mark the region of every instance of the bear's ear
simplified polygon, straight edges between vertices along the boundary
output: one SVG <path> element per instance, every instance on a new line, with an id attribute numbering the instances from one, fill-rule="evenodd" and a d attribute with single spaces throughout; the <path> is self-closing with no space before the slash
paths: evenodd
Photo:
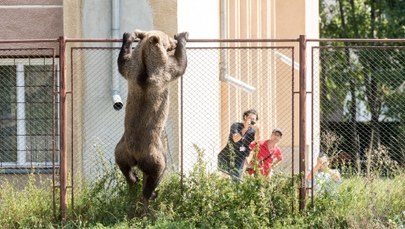
<path id="1" fill-rule="evenodd" d="M 155 35 L 149 37 L 149 42 L 153 44 L 156 44 L 160 42 L 160 37 Z"/>
<path id="2" fill-rule="evenodd" d="M 146 31 L 139 30 L 135 30 L 135 37 L 139 38 L 141 41 L 145 36 L 146 38 Z"/>

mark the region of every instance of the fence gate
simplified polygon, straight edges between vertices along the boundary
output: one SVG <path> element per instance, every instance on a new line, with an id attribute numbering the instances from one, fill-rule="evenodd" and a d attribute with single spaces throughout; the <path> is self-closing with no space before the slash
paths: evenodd
<path id="1" fill-rule="evenodd" d="M 298 172 L 298 135 L 294 134 L 298 131 L 297 119 L 298 105 L 297 94 L 292 93 L 298 89 L 298 69 L 294 51 L 297 40 L 234 41 L 206 40 L 190 40 L 187 47 L 188 65 L 185 75 L 180 79 L 169 84 L 170 92 L 170 111 L 165 130 L 165 143 L 168 153 L 168 171 L 174 171 L 186 174 L 191 171 L 197 160 L 196 146 L 204 151 L 204 159 L 208 165 L 208 169 L 213 172 L 217 170 L 217 155 L 225 145 L 228 138 L 230 125 L 234 122 L 242 122 L 242 113 L 252 107 L 258 111 L 262 138 L 269 138 L 272 130 L 277 127 L 283 129 L 283 136 L 281 144 L 285 159 L 280 169 L 294 173 Z M 67 87 L 71 94 L 67 101 L 68 129 L 72 131 L 67 136 L 71 153 L 69 157 L 68 172 L 71 176 L 72 198 L 81 192 L 83 185 L 102 175 L 106 166 L 114 166 L 114 148 L 123 133 L 127 87 L 126 80 L 118 74 L 116 62 L 118 56 L 120 43 L 112 40 L 108 41 L 81 40 L 80 42 L 67 40 L 67 57 L 72 58 L 67 70 L 67 80 L 72 82 Z M 122 101 L 123 109 L 116 105 L 117 101 Z"/>

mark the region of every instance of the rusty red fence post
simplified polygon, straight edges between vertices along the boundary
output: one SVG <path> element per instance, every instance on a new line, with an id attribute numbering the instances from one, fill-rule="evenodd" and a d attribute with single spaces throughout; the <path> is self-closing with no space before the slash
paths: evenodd
<path id="1" fill-rule="evenodd" d="M 299 206 L 300 212 L 304 212 L 306 205 L 306 195 L 305 172 L 305 167 L 306 145 L 306 35 L 300 35 L 299 40 L 299 60 L 300 64 L 299 77 L 299 175 L 300 179 L 299 198 Z"/>
<path id="2" fill-rule="evenodd" d="M 60 100 L 60 173 L 60 214 L 62 222 L 66 221 L 67 217 L 67 151 L 67 133 L 66 135 L 67 126 L 66 95 L 66 38 L 61 36 L 59 39 L 59 53 L 60 75 L 60 90 L 59 94 Z"/>

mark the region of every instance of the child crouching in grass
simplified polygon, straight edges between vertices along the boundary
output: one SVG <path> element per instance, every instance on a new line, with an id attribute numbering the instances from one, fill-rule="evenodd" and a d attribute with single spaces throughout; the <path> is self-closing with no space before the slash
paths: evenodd
<path id="1" fill-rule="evenodd" d="M 340 173 L 337 169 L 333 169 L 329 168 L 329 161 L 327 156 L 322 154 L 317 158 L 317 163 L 313 169 L 307 174 L 306 179 L 309 187 L 312 187 L 312 182 L 314 185 L 314 193 L 336 193 L 338 185 L 341 183 L 341 177 Z"/>

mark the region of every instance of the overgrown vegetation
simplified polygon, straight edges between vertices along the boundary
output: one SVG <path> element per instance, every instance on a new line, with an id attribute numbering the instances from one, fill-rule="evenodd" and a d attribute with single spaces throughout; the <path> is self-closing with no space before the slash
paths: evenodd
<path id="1" fill-rule="evenodd" d="M 213 173 L 208 172 L 203 158 L 204 150 L 195 146 L 198 156 L 198 160 L 192 172 L 181 180 L 180 174 L 168 173 L 160 185 L 158 198 L 150 204 L 150 213 L 144 214 L 142 205 L 139 201 L 141 193 L 140 185 L 133 191 L 133 195 L 129 196 L 125 181 L 118 169 L 112 165 L 104 164 L 104 172 L 90 185 L 76 195 L 74 208 L 69 205 L 69 219 L 63 226 L 67 228 L 384 228 L 398 228 L 405 227 L 405 173 L 397 172 L 388 177 L 380 178 L 379 173 L 368 176 L 346 176 L 339 188 L 338 196 L 333 195 L 316 196 L 314 207 L 310 207 L 302 214 L 298 212 L 297 195 L 298 185 L 294 184 L 290 174 L 276 173 L 270 183 L 262 177 L 245 177 L 242 182 L 236 182 Z M 4 184 L 0 192 L 0 228 L 47 228 L 62 227 L 53 213 L 51 193 L 45 185 L 36 186 L 31 178 L 24 190 L 16 191 L 11 184 Z M 134 216 L 131 220 L 128 215 Z"/>
<path id="2" fill-rule="evenodd" d="M 51 228 L 55 216 L 53 213 L 52 193 L 50 189 L 51 185 L 49 180 L 45 180 L 36 181 L 34 174 L 31 174 L 26 185 L 23 189 L 19 190 L 10 182 L 5 182 L 1 184 L 0 193 L 0 228 Z"/>

